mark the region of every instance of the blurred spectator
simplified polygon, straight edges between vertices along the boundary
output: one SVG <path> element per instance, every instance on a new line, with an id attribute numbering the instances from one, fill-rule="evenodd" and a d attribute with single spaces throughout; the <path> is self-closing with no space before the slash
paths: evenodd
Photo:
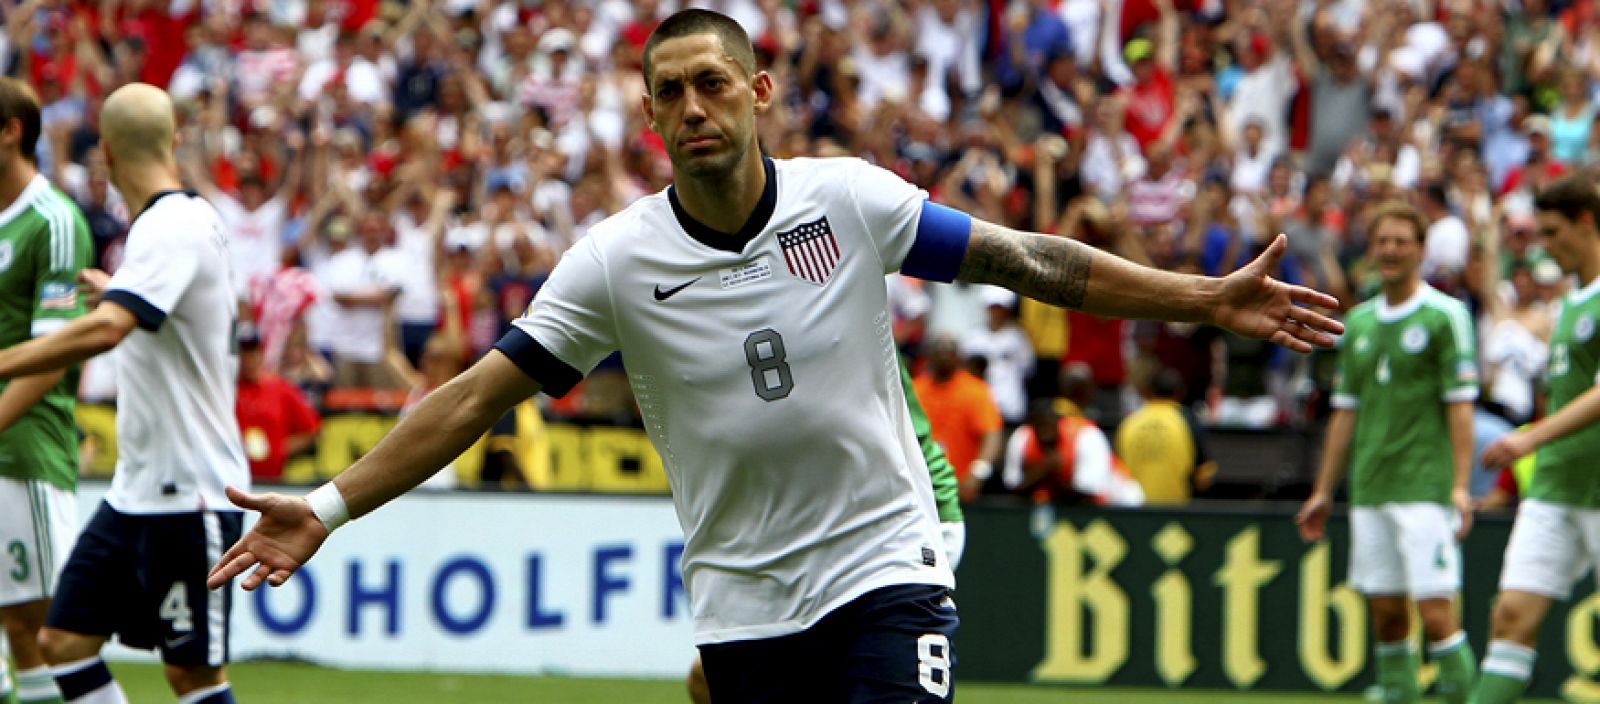
<path id="1" fill-rule="evenodd" d="M 265 369 L 261 339 L 249 328 L 239 334 L 240 366 L 236 412 L 245 451 L 249 461 L 252 478 L 259 481 L 275 482 L 281 480 L 286 460 L 313 447 L 322 420 L 298 388 Z"/>
<path id="2" fill-rule="evenodd" d="M 330 339 L 335 369 L 334 385 L 339 387 L 394 388 L 395 382 L 387 371 L 386 356 L 393 348 L 391 340 L 395 336 L 390 321 L 393 304 L 400 291 L 405 262 L 398 251 L 385 245 L 389 235 L 389 225 L 380 211 L 368 211 L 360 216 L 356 226 L 358 242 L 333 256 L 328 263 L 324 284 L 331 293 L 334 304 L 330 321 L 331 333 Z"/>
<path id="3" fill-rule="evenodd" d="M 1140 37 L 1129 40 L 1121 52 L 1132 74 L 1132 80 L 1120 89 L 1125 101 L 1124 128 L 1145 151 L 1161 137 L 1176 114 L 1175 108 L 1180 26 L 1179 18 L 1171 0 L 1155 0 L 1161 15 L 1155 39 Z"/>
<path id="4" fill-rule="evenodd" d="M 1550 111 L 1549 121 L 1551 146 L 1550 150 L 1551 156 L 1560 163 L 1571 166 L 1582 161 L 1590 145 L 1590 133 L 1595 117 L 1595 112 L 1586 83 L 1586 78 L 1581 71 L 1574 67 L 1561 71 L 1558 80 L 1561 101 Z"/>
<path id="5" fill-rule="evenodd" d="M 1101 506 L 1138 506 L 1144 503 L 1144 492 L 1113 453 L 1107 437 L 1094 423 L 1081 416 L 1059 414 L 1051 400 L 1039 399 L 1030 406 L 1027 422 L 1012 433 L 1006 448 L 1006 463 L 1001 477 L 1007 489 L 1030 496 L 1035 503 L 1079 504 Z"/>
<path id="6" fill-rule="evenodd" d="M 1432 280 L 1459 274 L 1466 269 L 1471 246 L 1471 236 L 1464 221 L 1450 210 L 1443 188 L 1435 183 L 1422 189 L 1419 200 L 1420 209 L 1430 222 L 1425 237 L 1425 254 L 1422 266 L 1422 273 L 1425 279 Z"/>
<path id="7" fill-rule="evenodd" d="M 1007 289 L 985 286 L 982 294 L 987 312 L 987 324 L 982 328 L 967 335 L 961 342 L 962 354 L 966 358 L 980 357 L 985 360 L 985 379 L 999 412 L 1006 423 L 1012 425 L 1020 424 L 1024 419 L 1027 407 L 1026 379 L 1034 372 L 1034 358 L 1031 343 L 1016 322 L 1013 313 L 1018 297 Z"/>
<path id="8" fill-rule="evenodd" d="M 970 501 L 976 498 L 983 484 L 991 475 L 1001 449 L 1002 420 L 987 385 L 963 367 L 957 340 L 948 336 L 935 336 L 928 341 L 927 369 L 913 378 L 914 391 L 928 415 L 932 436 L 943 448 L 955 471 L 963 501 Z"/>
<path id="9" fill-rule="evenodd" d="M 1174 370 L 1164 369 L 1157 373 L 1146 391 L 1145 405 L 1122 421 L 1116 431 L 1116 454 L 1142 489 L 1147 503 L 1153 505 L 1182 505 L 1188 503 L 1193 493 L 1209 489 L 1217 468 L 1206 449 L 1204 433 L 1197 419 L 1181 402 L 1186 395 L 1182 377 Z"/>

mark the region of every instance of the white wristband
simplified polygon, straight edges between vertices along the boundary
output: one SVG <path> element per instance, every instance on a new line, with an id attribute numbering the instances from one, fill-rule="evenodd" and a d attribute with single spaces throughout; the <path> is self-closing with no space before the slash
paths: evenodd
<path id="1" fill-rule="evenodd" d="M 322 522 L 329 534 L 350 520 L 348 507 L 336 485 L 330 481 L 315 489 L 305 497 L 315 515 Z"/>
<path id="2" fill-rule="evenodd" d="M 971 475 L 980 481 L 986 481 L 991 477 L 993 469 L 992 463 L 987 460 L 981 459 L 973 461 L 969 466 L 969 470 Z"/>

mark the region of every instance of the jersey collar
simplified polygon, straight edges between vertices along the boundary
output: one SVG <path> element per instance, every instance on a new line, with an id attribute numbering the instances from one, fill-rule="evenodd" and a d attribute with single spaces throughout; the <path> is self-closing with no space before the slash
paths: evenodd
<path id="1" fill-rule="evenodd" d="M 1595 293 L 1600 292 L 1600 277 L 1579 288 L 1575 289 L 1569 292 L 1567 298 L 1569 303 L 1573 305 L 1578 305 L 1583 303 L 1594 297 Z"/>
<path id="2" fill-rule="evenodd" d="M 718 231 L 693 218 L 682 206 L 676 194 L 675 187 L 668 187 L 668 196 L 674 214 L 683 230 L 693 239 L 708 247 L 733 253 L 741 253 L 746 244 L 764 230 L 775 210 L 776 196 L 776 182 L 775 165 L 771 158 L 763 156 L 762 160 L 766 176 L 766 184 L 759 201 L 747 220 L 737 233 L 729 234 Z"/>
<path id="3" fill-rule="evenodd" d="M 129 228 L 141 217 L 146 213 L 160 200 L 168 196 L 182 194 L 194 198 L 200 197 L 195 191 L 183 190 L 163 190 L 155 193 L 138 213 L 133 218 L 129 223 Z"/>
<path id="4" fill-rule="evenodd" d="M 48 180 L 41 174 L 37 173 L 10 204 L 0 213 L 0 226 L 8 224 L 26 210 L 32 206 L 32 201 L 44 190 L 49 188 Z"/>
<path id="5" fill-rule="evenodd" d="M 1407 317 L 1419 309 L 1427 296 L 1432 294 L 1434 289 L 1426 283 L 1421 283 L 1410 298 L 1400 304 L 1392 306 L 1388 303 L 1387 299 L 1381 295 L 1377 298 L 1375 314 L 1378 320 L 1385 323 L 1394 322 Z"/>

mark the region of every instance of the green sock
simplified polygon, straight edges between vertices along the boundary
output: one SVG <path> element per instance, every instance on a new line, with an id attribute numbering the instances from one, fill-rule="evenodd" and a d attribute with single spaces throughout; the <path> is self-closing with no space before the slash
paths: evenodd
<path id="1" fill-rule="evenodd" d="M 1439 666 L 1439 673 L 1437 684 L 1437 691 L 1444 704 L 1466 704 L 1477 675 L 1475 658 L 1464 632 L 1458 630 L 1456 634 L 1429 646 L 1429 658 Z"/>
<path id="2" fill-rule="evenodd" d="M 1519 700 L 1531 677 L 1536 655 L 1533 649 L 1514 642 L 1497 640 L 1490 642 L 1482 667 L 1482 673 L 1471 700 L 1475 704 L 1513 704 Z"/>
<path id="3" fill-rule="evenodd" d="M 1385 704 L 1419 704 L 1421 699 L 1418 683 L 1418 659 L 1407 641 L 1391 643 L 1378 643 L 1375 649 L 1377 665 L 1377 680 L 1383 691 Z"/>
<path id="4" fill-rule="evenodd" d="M 19 704 L 64 704 L 64 700 L 55 682 L 49 666 L 41 666 L 28 670 L 21 670 L 16 673 L 17 684 L 16 695 Z"/>
<path id="5" fill-rule="evenodd" d="M 5 641 L 3 636 L 0 636 L 0 704 L 16 704 L 16 700 L 13 697 L 13 685 L 9 668 L 8 663 L 5 657 Z"/>

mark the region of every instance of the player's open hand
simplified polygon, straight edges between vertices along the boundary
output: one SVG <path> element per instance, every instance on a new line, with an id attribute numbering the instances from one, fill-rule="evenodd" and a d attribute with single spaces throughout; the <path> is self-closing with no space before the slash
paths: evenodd
<path id="1" fill-rule="evenodd" d="M 1343 324 L 1304 306 L 1332 309 L 1339 305 L 1332 296 L 1304 287 L 1286 284 L 1270 276 L 1287 250 L 1287 237 L 1280 234 L 1262 254 L 1249 264 L 1224 278 L 1213 312 L 1213 323 L 1236 334 L 1266 340 L 1298 352 L 1310 352 L 1315 347 L 1331 347 L 1344 329 Z"/>
<path id="2" fill-rule="evenodd" d="M 1455 535 L 1457 542 L 1464 541 L 1471 529 L 1473 522 L 1473 513 L 1475 505 L 1469 490 L 1464 489 L 1454 489 L 1452 493 L 1452 503 L 1460 522 Z"/>
<path id="3" fill-rule="evenodd" d="M 1305 542 L 1313 542 L 1321 540 L 1325 534 L 1326 522 L 1331 510 L 1331 502 L 1328 496 L 1318 493 L 1313 493 L 1305 502 L 1295 516 L 1295 521 L 1299 528 L 1300 535 Z"/>
<path id="4" fill-rule="evenodd" d="M 1518 430 L 1503 435 L 1488 446 L 1482 455 L 1481 463 L 1485 468 L 1494 469 L 1501 469 L 1511 465 L 1521 458 L 1532 453 L 1535 449 L 1524 431 Z"/>
<path id="5" fill-rule="evenodd" d="M 304 499 L 272 493 L 256 495 L 250 494 L 230 486 L 226 490 L 228 498 L 239 507 L 261 513 L 258 523 L 233 546 L 212 569 L 207 580 L 208 589 L 217 589 L 236 576 L 255 570 L 243 579 L 241 586 L 248 591 L 254 590 L 264 582 L 272 586 L 280 586 L 315 553 L 328 536 L 327 530 Z"/>

